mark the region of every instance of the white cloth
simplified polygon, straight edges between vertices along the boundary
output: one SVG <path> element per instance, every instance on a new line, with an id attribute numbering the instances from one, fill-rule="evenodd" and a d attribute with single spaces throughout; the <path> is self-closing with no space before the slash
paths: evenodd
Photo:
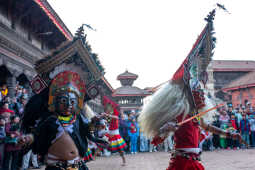
<path id="1" fill-rule="evenodd" d="M 49 165 L 53 165 L 60 161 L 58 157 L 54 155 L 48 153 L 47 158 L 47 159 L 46 163 Z M 81 158 L 77 157 L 72 160 L 67 160 L 67 164 L 70 165 L 76 163 L 74 162 L 81 160 L 79 159 Z"/>
<path id="2" fill-rule="evenodd" d="M 109 130 L 109 134 L 112 135 L 118 135 L 119 133 L 119 129 L 115 129 L 117 130 Z"/>
<path id="3" fill-rule="evenodd" d="M 31 149 L 28 153 L 23 156 L 22 165 L 22 169 L 28 169 L 30 160 L 31 157 L 32 159 L 32 165 L 35 167 L 39 167 L 38 164 L 37 159 L 37 155 L 32 153 L 32 151 Z"/>
<path id="4" fill-rule="evenodd" d="M 251 119 L 250 120 L 250 127 L 251 131 L 255 131 L 255 119 L 253 118 Z"/>
<path id="5" fill-rule="evenodd" d="M 179 148 L 175 150 L 177 150 L 185 151 L 185 152 L 198 154 L 201 153 L 202 150 L 199 148 Z"/>

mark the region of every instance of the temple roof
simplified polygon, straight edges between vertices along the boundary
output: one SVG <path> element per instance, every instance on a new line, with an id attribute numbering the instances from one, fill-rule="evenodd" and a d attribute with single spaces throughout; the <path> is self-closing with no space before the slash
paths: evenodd
<path id="1" fill-rule="evenodd" d="M 117 88 L 113 93 L 112 97 L 113 95 L 113 97 L 118 96 L 146 96 L 150 94 L 150 93 L 145 90 L 139 88 L 134 86 L 124 86 Z"/>
<path id="2" fill-rule="evenodd" d="M 247 60 L 214 60 L 213 59 L 212 64 L 213 71 L 245 71 L 243 72 L 251 71 L 255 71 L 255 61 Z"/>
<path id="3" fill-rule="evenodd" d="M 137 79 L 138 75 L 137 75 L 133 73 L 127 71 L 129 70 L 126 70 L 125 72 L 119 75 L 118 74 L 117 80 L 126 79 Z"/>
<path id="4" fill-rule="evenodd" d="M 72 40 L 73 38 L 72 34 L 61 19 L 60 18 L 55 11 L 47 1 L 48 0 L 34 0 L 45 13 L 54 24 L 61 33 L 62 31 L 62 33 L 68 40 Z"/>
<path id="5" fill-rule="evenodd" d="M 254 87 L 255 85 L 255 78 L 254 80 L 255 75 L 255 71 L 248 73 L 238 79 L 234 80 L 224 87 L 223 88 L 222 90 L 225 91 L 235 90 L 237 89 L 250 87 Z"/>

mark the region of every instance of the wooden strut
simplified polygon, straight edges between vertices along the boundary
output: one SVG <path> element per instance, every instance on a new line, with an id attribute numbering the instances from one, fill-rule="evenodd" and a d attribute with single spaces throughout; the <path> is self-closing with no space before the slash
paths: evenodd
<path id="1" fill-rule="evenodd" d="M 214 110 L 225 105 L 227 103 L 220 103 L 222 104 L 216 105 L 216 106 L 209 109 L 205 111 L 199 113 L 181 122 L 176 125 L 180 126 L 183 125 L 185 123 L 194 119 L 207 113 L 210 111 Z"/>

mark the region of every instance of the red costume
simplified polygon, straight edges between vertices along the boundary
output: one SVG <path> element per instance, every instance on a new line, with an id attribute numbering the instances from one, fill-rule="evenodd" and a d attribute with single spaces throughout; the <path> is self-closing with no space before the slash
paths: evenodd
<path id="1" fill-rule="evenodd" d="M 200 160 L 201 149 L 199 148 L 200 130 L 198 119 L 194 119 L 190 120 L 185 123 L 181 122 L 192 117 L 200 111 L 207 111 L 211 104 L 208 97 L 204 96 L 205 92 L 204 92 L 206 83 L 208 79 L 207 68 L 213 54 L 212 51 L 214 47 L 214 42 L 212 22 L 215 14 L 215 9 L 204 19 L 208 22 L 198 38 L 189 54 L 182 64 L 175 73 L 170 81 L 161 86 L 144 106 L 139 117 L 140 126 L 142 131 L 149 137 L 154 137 L 152 143 L 157 144 L 161 143 L 168 136 L 170 131 L 175 132 L 174 136 L 175 144 L 175 151 L 173 152 L 169 166 L 166 170 L 204 170 L 203 165 L 199 162 Z M 203 124 L 206 117 L 209 122 L 210 120 L 210 114 L 203 115 Z M 161 122 L 157 120 L 161 118 Z"/>
<path id="2" fill-rule="evenodd" d="M 186 123 L 182 125 L 181 125 L 175 133 L 174 137 L 176 153 L 172 154 L 171 160 L 169 166 L 166 170 L 204 170 L 204 169 L 203 165 L 199 162 L 199 158 L 200 150 L 198 147 L 199 143 L 199 133 L 200 129 L 199 128 L 199 124 L 195 121 L 190 121 Z M 178 117 L 177 116 L 177 121 L 180 122 L 182 121 L 182 115 Z M 187 119 L 189 116 L 188 114 Z"/>
<path id="3" fill-rule="evenodd" d="M 109 137 L 110 145 L 109 150 L 113 152 L 123 151 L 126 146 L 126 144 L 122 137 L 120 136 L 119 131 L 118 119 L 112 117 L 111 119 L 110 117 L 109 132 Z M 112 113 L 109 113 L 112 115 L 118 117 L 119 115 L 119 113 L 117 109 L 117 104 L 115 103 L 111 100 L 105 96 L 104 97 L 103 101 L 104 105 L 110 105 L 112 108 Z"/>

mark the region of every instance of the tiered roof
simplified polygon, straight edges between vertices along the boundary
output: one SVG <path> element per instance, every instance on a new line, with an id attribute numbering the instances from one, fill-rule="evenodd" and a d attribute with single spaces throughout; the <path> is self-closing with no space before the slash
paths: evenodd
<path id="1" fill-rule="evenodd" d="M 245 71 L 243 72 L 255 71 L 255 61 L 245 60 L 214 60 L 213 59 L 212 64 L 213 71 L 223 71 L 227 72 L 234 71 Z"/>
<path id="2" fill-rule="evenodd" d="M 62 32 L 62 33 L 67 39 L 71 41 L 73 38 L 72 34 L 71 33 L 64 23 L 57 14 L 47 1 L 48 0 L 35 0 L 33 1 L 39 5 L 39 6 L 45 13 L 49 18 L 56 26 L 59 31 Z"/>
<path id="3" fill-rule="evenodd" d="M 132 86 L 133 82 L 138 78 L 138 75 L 130 72 L 126 70 L 125 72 L 117 76 L 117 80 L 120 80 L 122 86 L 118 88 L 115 90 L 114 91 L 112 95 L 113 97 L 120 96 L 145 96 L 149 95 L 149 92 L 147 91 L 134 86 Z"/>
<path id="4" fill-rule="evenodd" d="M 133 73 L 127 71 L 129 70 L 126 70 L 125 72 L 119 75 L 118 74 L 117 80 L 126 79 L 132 79 L 136 80 L 138 77 L 139 76 Z"/>

